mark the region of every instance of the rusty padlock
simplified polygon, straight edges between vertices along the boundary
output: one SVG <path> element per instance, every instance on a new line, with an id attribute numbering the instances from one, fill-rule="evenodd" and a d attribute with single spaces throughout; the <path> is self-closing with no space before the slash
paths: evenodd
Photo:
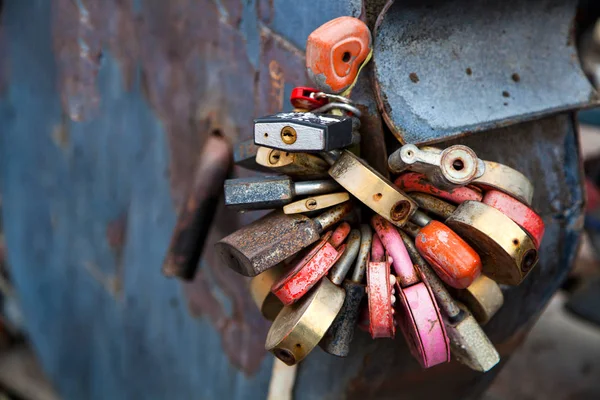
<path id="1" fill-rule="evenodd" d="M 345 192 L 335 193 L 309 197 L 289 204 L 283 207 L 284 214 L 294 214 L 315 211 L 334 206 L 340 204 L 349 200 L 350 198 L 349 194 Z"/>
<path id="2" fill-rule="evenodd" d="M 468 288 L 462 290 L 458 290 L 450 288 L 451 293 L 460 301 L 466 305 L 477 321 L 482 325 L 486 325 L 502 306 L 504 302 L 504 297 L 500 286 L 493 280 L 481 274 Z"/>
<path id="3" fill-rule="evenodd" d="M 329 353 L 340 357 L 344 357 L 348 355 L 359 315 L 360 306 L 365 294 L 365 286 L 362 282 L 364 278 L 365 273 L 372 241 L 372 233 L 371 229 L 368 225 L 364 224 L 360 228 L 360 246 L 351 278 L 344 280 L 342 286 L 346 293 L 344 303 L 338 315 L 320 343 L 323 350 Z"/>
<path id="4" fill-rule="evenodd" d="M 413 196 L 413 192 L 429 194 L 438 197 L 456 204 L 459 204 L 467 200 L 480 201 L 482 200 L 482 196 L 481 192 L 465 186 L 451 188 L 447 190 L 439 189 L 427 180 L 427 177 L 423 174 L 415 172 L 405 172 L 396 178 L 394 183 L 397 187 Z"/>
<path id="5" fill-rule="evenodd" d="M 533 196 L 533 185 L 522 173 L 505 165 L 490 161 L 486 161 L 479 159 L 473 150 L 466 146 L 460 145 L 453 145 L 443 150 L 433 147 L 424 147 L 420 149 L 415 145 L 407 144 L 391 154 L 388 160 L 388 167 L 393 172 L 398 173 L 408 169 L 425 174 L 430 182 L 442 189 L 449 189 L 470 184 L 486 190 L 496 189 L 510 195 L 530 206 Z"/>
<path id="6" fill-rule="evenodd" d="M 306 45 L 306 65 L 309 77 L 316 86 L 321 90 L 328 93 L 341 94 L 348 92 L 354 84 L 362 67 L 368 62 L 372 54 L 372 42 L 370 30 L 366 24 L 357 18 L 344 16 L 332 20 L 319 27 L 309 35 Z"/>
<path id="7" fill-rule="evenodd" d="M 367 266 L 367 290 L 369 325 L 369 331 L 372 338 L 393 338 L 395 334 L 394 311 L 393 307 L 395 300 L 392 290 L 395 281 L 391 279 L 391 260 L 384 248 L 378 235 L 373 235 L 370 259 Z"/>
<path id="8" fill-rule="evenodd" d="M 282 302 L 271 292 L 271 287 L 280 277 L 286 273 L 288 267 L 284 261 L 252 278 L 249 284 L 249 290 L 253 300 L 263 316 L 269 321 L 273 321 L 284 306 Z"/>
<path id="9" fill-rule="evenodd" d="M 339 231 L 346 231 L 345 226 L 348 223 L 342 223 L 340 227 L 333 232 L 324 235 L 320 242 L 315 245 L 310 253 L 296 264 L 290 271 L 275 281 L 271 289 L 272 293 L 285 305 L 290 305 L 294 303 L 304 296 L 318 281 L 322 279 L 343 255 L 346 254 L 346 244 L 341 244 L 346 238 L 346 236 L 340 237 Z M 360 237 L 357 231 L 349 233 L 350 239 L 355 240 L 354 236 Z"/>
<path id="10" fill-rule="evenodd" d="M 419 252 L 433 268 L 437 274 L 445 283 L 454 288 L 463 289 L 471 285 L 476 278 L 480 276 L 482 269 L 482 263 L 480 257 L 475 250 L 453 231 L 441 222 L 433 220 L 421 211 L 416 211 L 411 220 L 420 227 L 417 232 L 414 232 L 413 226 L 408 224 L 404 228 L 415 236 L 415 244 Z"/>
<path id="11" fill-rule="evenodd" d="M 246 210 L 269 209 L 281 207 L 293 201 L 295 197 L 299 196 L 329 193 L 340 189 L 339 185 L 334 180 L 319 180 L 315 181 L 293 182 L 288 176 L 269 176 L 267 177 L 257 177 L 230 179 L 226 180 L 224 185 L 225 201 L 225 205 L 230 208 L 236 210 Z"/>
<path id="12" fill-rule="evenodd" d="M 344 148 L 353 144 L 356 139 L 353 133 L 353 121 L 350 117 L 308 112 L 285 112 L 258 118 L 254 120 L 254 142 L 258 145 L 290 152 L 318 152 Z"/>
<path id="13" fill-rule="evenodd" d="M 269 172 L 269 169 L 261 165 L 256 162 L 256 156 L 260 147 L 254 144 L 254 138 L 247 140 L 238 142 L 233 145 L 233 161 L 235 165 L 248 169 L 261 172 Z"/>
<path id="14" fill-rule="evenodd" d="M 334 163 L 329 171 L 330 176 L 335 180 L 351 194 L 374 211 L 396 226 L 402 226 L 417 209 L 415 202 L 404 193 L 398 189 L 388 180 L 355 155 L 348 151 L 343 151 L 339 153 L 331 152 L 327 154 Z"/>
<path id="15" fill-rule="evenodd" d="M 274 321 L 267 335 L 265 349 L 271 352 L 282 361 L 288 365 L 294 365 L 304 359 L 322 339 L 330 327 L 343 305 L 345 294 L 343 289 L 334 284 L 325 276 L 310 292 L 299 301 L 290 306 L 285 306 Z"/>
<path id="16" fill-rule="evenodd" d="M 419 253 L 411 238 L 405 232 L 399 232 L 411 258 L 421 275 L 426 277 L 428 284 L 444 314 L 444 321 L 450 344 L 451 352 L 458 361 L 477 371 L 486 372 L 495 366 L 500 360 L 499 354 L 468 309 L 454 300 L 438 277 Z"/>
<path id="17" fill-rule="evenodd" d="M 430 196 L 427 202 L 421 202 L 422 208 L 445 219 L 445 223 L 474 249 L 481 258 L 483 273 L 497 282 L 502 284 L 517 285 L 525 278 L 538 261 L 538 253 L 535 244 L 528 234 L 510 218 L 495 208 L 484 203 L 473 201 L 466 201 L 456 208 L 444 201 Z M 419 196 L 423 199 L 426 195 Z"/>
<path id="18" fill-rule="evenodd" d="M 254 276 L 270 268 L 320 239 L 321 232 L 338 222 L 353 210 L 351 202 L 347 202 L 332 208 L 312 219 L 300 214 L 287 215 L 280 211 L 274 211 L 222 239 L 215 245 L 215 249 L 225 264 L 240 274 L 247 276 Z"/>
<path id="19" fill-rule="evenodd" d="M 316 155 L 307 153 L 293 153 L 266 147 L 258 146 L 255 158 L 256 164 L 264 167 L 272 172 L 286 175 L 298 180 L 302 180 L 325 179 L 329 177 L 328 172 L 329 167 L 328 163 Z"/>
<path id="20" fill-rule="evenodd" d="M 482 202 L 497 209 L 509 217 L 529 234 L 538 250 L 545 232 L 545 226 L 541 217 L 529 207 L 516 199 L 506 194 L 496 190 L 491 190 L 486 192 Z"/>
<path id="21" fill-rule="evenodd" d="M 376 215 L 371 218 L 372 226 L 392 259 L 392 264 L 396 273 L 396 288 L 399 301 L 397 305 L 400 309 L 397 313 L 398 322 L 413 355 L 425 369 L 450 360 L 450 352 L 444 324 L 435 299 L 429 286 L 423 282 L 427 277 L 420 276 L 415 269 L 398 230 L 391 224 L 380 216 Z"/>

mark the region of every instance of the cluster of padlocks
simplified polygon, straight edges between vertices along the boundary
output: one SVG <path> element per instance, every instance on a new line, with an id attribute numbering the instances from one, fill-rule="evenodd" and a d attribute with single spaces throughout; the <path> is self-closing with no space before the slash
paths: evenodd
<path id="1" fill-rule="evenodd" d="M 478 371 L 487 371 L 499 362 L 499 354 L 482 329 L 503 304 L 503 294 L 498 284 L 518 285 L 538 262 L 538 249 L 544 233 L 544 222 L 531 208 L 533 185 L 523 174 L 507 166 L 478 158 L 473 150 L 460 144 L 443 149 L 406 144 L 388 157 L 389 171 L 396 177 L 393 183 L 356 155 L 360 140 L 369 140 L 368 132 L 360 133 L 360 110 L 350 101 L 350 92 L 360 71 L 371 55 L 371 37 L 368 28 L 358 19 L 344 17 L 331 21 L 313 32 L 307 41 L 307 67 L 315 88 L 296 88 L 290 97 L 295 112 L 279 113 L 254 120 L 254 143 L 259 146 L 253 157 L 257 166 L 281 175 L 227 180 L 225 186 L 225 205 L 236 210 L 276 209 L 218 242 L 216 248 L 226 265 L 249 278 L 252 296 L 265 318 L 273 321 L 264 347 L 288 365 L 297 364 L 317 346 L 336 356 L 347 356 L 357 325 L 368 331 L 373 338 L 393 338 L 399 328 L 418 362 L 425 368 L 450 361 L 450 356 Z"/>

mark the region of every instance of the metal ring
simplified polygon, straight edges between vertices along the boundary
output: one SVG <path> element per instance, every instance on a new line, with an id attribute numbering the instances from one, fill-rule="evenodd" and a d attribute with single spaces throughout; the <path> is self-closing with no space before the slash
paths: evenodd
<path id="1" fill-rule="evenodd" d="M 312 97 L 316 99 L 321 99 L 325 98 L 329 100 L 330 101 L 343 103 L 348 104 L 353 104 L 352 100 L 346 97 L 338 95 L 326 93 L 324 92 L 319 92 L 313 93 L 315 92 L 311 93 L 310 92 L 310 97 Z"/>
<path id="2" fill-rule="evenodd" d="M 316 113 L 324 113 L 329 111 L 333 109 L 338 109 L 353 113 L 356 117 L 360 118 L 362 115 L 361 111 L 356 107 L 350 104 L 334 102 L 333 103 L 329 103 L 323 106 L 310 111 Z"/>

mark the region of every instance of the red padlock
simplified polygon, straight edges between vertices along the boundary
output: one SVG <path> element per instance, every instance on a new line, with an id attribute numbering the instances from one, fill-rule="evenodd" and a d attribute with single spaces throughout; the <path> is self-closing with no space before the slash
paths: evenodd
<path id="1" fill-rule="evenodd" d="M 369 330 L 372 338 L 392 338 L 395 336 L 394 313 L 392 303 L 392 287 L 394 282 L 390 280 L 390 272 L 391 260 L 387 255 L 378 236 L 375 234 L 372 241 L 371 254 L 370 260 L 367 267 L 367 290 L 369 325 Z"/>
<path id="2" fill-rule="evenodd" d="M 446 225 L 438 221 L 434 221 L 422 212 L 416 211 L 411 220 L 421 227 L 416 233 L 409 225 L 404 228 L 415 237 L 415 245 L 418 251 L 432 267 L 440 278 L 449 286 L 459 289 L 467 288 L 472 282 L 480 276 L 482 268 L 482 263 L 479 256 L 472 247 Z"/>
<path id="3" fill-rule="evenodd" d="M 352 17 L 344 16 L 332 20 L 319 27 L 309 35 L 306 45 L 306 63 L 308 75 L 317 87 L 326 93 L 341 94 L 350 89 L 355 82 L 363 64 L 370 59 L 372 48 L 371 34 L 367 25 L 362 21 Z"/>
<path id="4" fill-rule="evenodd" d="M 295 87 L 292 91 L 290 97 L 290 101 L 291 105 L 295 108 L 302 109 L 309 111 L 323 106 L 328 103 L 328 99 L 324 97 L 318 98 L 314 95 L 320 91 L 314 88 L 306 87 Z"/>
<path id="5" fill-rule="evenodd" d="M 326 275 L 331 268 L 341 256 L 345 249 L 345 244 L 335 248 L 331 243 L 334 236 L 337 242 L 342 243 L 348 233 L 345 225 L 341 224 L 334 232 L 328 232 L 303 259 L 299 262 L 286 274 L 273 284 L 271 291 L 274 294 L 281 300 L 284 305 L 291 305 L 303 296 L 319 281 Z M 346 232 L 346 236 L 341 236 L 340 232 Z"/>
<path id="6" fill-rule="evenodd" d="M 449 190 L 440 190 L 428 181 L 426 175 L 415 172 L 408 172 L 402 174 L 395 180 L 394 184 L 400 189 L 408 193 L 413 192 L 417 192 L 429 194 L 449 201 L 458 204 L 468 200 L 480 201 L 482 200 L 482 196 L 481 192 L 465 186 L 453 188 Z"/>
<path id="7" fill-rule="evenodd" d="M 495 190 L 489 190 L 485 194 L 482 202 L 495 208 L 503 213 L 511 219 L 518 225 L 526 231 L 533 241 L 536 248 L 538 250 L 545 231 L 545 226 L 542 218 L 529 207 L 512 197 L 502 192 Z"/>

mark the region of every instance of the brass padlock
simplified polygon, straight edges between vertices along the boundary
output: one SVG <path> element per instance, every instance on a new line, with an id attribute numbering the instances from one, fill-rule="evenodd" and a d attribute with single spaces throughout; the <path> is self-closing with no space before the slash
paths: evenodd
<path id="1" fill-rule="evenodd" d="M 486 161 L 479 159 L 473 150 L 466 146 L 460 145 L 453 145 L 443 150 L 433 147 L 423 147 L 419 149 L 416 145 L 408 144 L 403 146 L 389 157 L 388 162 L 389 169 L 394 173 L 398 173 L 408 169 L 425 174 L 434 185 L 442 189 L 450 189 L 454 187 L 471 184 L 486 190 L 495 189 L 511 195 L 530 206 L 533 196 L 534 188 L 530 181 L 520 172 L 505 165 L 490 161 Z"/>
<path id="2" fill-rule="evenodd" d="M 480 202 L 472 201 L 466 201 L 456 208 L 440 199 L 421 194 L 415 198 L 418 204 L 427 211 L 446 219 L 445 223 L 475 249 L 482 261 L 482 272 L 499 283 L 511 285 L 518 285 L 527 275 L 538 261 L 538 253 L 535 244 L 528 234 L 510 218 L 495 208 Z M 427 201 L 422 200 L 427 197 Z"/>
<path id="3" fill-rule="evenodd" d="M 255 276 L 293 255 L 302 249 L 319 240 L 320 233 L 338 222 L 352 211 L 352 205 L 349 201 L 328 210 L 317 217 L 312 219 L 300 214 L 287 215 L 280 211 L 274 211 L 222 239 L 215 245 L 215 249 L 225 264 L 240 274 L 247 276 Z"/>
<path id="4" fill-rule="evenodd" d="M 499 283 L 518 286 L 538 262 L 538 252 L 534 243 L 527 233 L 513 221 L 499 210 L 480 202 L 466 201 L 458 207 L 454 213 L 446 220 L 446 224 L 458 234 L 477 251 L 481 258 L 483 265 L 483 273 Z"/>
<path id="5" fill-rule="evenodd" d="M 341 357 L 345 357 L 349 354 L 350 348 L 358 318 L 360 309 L 360 305 L 365 294 L 365 286 L 363 282 L 372 241 L 372 233 L 370 227 L 363 223 L 360 228 L 360 246 L 351 278 L 344 280 L 343 285 L 346 294 L 343 306 L 325 336 L 320 343 L 321 348 L 328 353 Z"/>
<path id="6" fill-rule="evenodd" d="M 291 177 L 295 179 L 311 180 L 316 179 L 325 179 L 329 177 L 328 172 L 329 167 L 328 163 L 316 155 L 307 153 L 293 153 L 266 147 L 258 147 L 255 158 L 257 164 L 266 168 L 273 172 L 283 174 Z"/>
<path id="7" fill-rule="evenodd" d="M 350 198 L 349 194 L 345 192 L 341 192 L 309 197 L 289 204 L 283 207 L 284 214 L 294 214 L 315 211 L 334 206 L 349 200 Z"/>
<path id="8" fill-rule="evenodd" d="M 270 170 L 261 165 L 256 162 L 256 156 L 259 148 L 260 147 L 254 144 L 254 138 L 247 140 L 238 142 L 233 145 L 233 161 L 235 165 L 248 169 L 261 172 L 269 172 Z"/>
<path id="9" fill-rule="evenodd" d="M 250 281 L 249 287 L 250 293 L 257 307 L 265 318 L 270 321 L 273 321 L 284 306 L 282 302 L 271 292 L 271 288 L 274 282 L 276 281 L 285 274 L 287 265 L 283 262 L 282 262 L 252 278 Z"/>
<path id="10" fill-rule="evenodd" d="M 290 306 L 284 307 L 273 323 L 268 333 L 265 345 L 265 349 L 271 352 L 282 361 L 288 365 L 293 365 L 303 360 L 322 339 L 338 314 L 343 304 L 345 296 L 345 290 L 333 284 L 326 276 L 305 296 L 299 301 Z"/>
<path id="11" fill-rule="evenodd" d="M 500 286 L 493 280 L 481 274 L 468 288 L 461 290 L 453 290 L 451 287 L 450 290 L 454 296 L 468 307 L 477 321 L 482 325 L 486 325 L 502 306 L 504 302 L 504 297 Z"/>
<path id="12" fill-rule="evenodd" d="M 428 284 L 444 314 L 443 318 L 449 340 L 451 352 L 458 361 L 477 371 L 486 372 L 495 366 L 500 360 L 499 354 L 468 309 L 454 301 L 439 278 L 421 256 L 411 238 L 403 232 L 399 232 L 411 258 L 421 275 L 427 278 L 423 280 Z"/>
<path id="13" fill-rule="evenodd" d="M 330 176 L 335 180 L 351 194 L 384 218 L 393 224 L 400 227 L 406 222 L 417 209 L 415 202 L 404 193 L 398 189 L 388 180 L 355 155 L 348 151 L 342 151 L 339 156 L 333 165 L 329 171 Z"/>
<path id="14" fill-rule="evenodd" d="M 242 210 L 271 209 L 281 207 L 293 201 L 294 198 L 298 196 L 323 194 L 332 192 L 340 189 L 339 185 L 333 180 L 324 180 L 297 182 L 293 182 L 290 177 L 284 176 L 268 176 L 266 177 L 257 177 L 230 179 L 226 180 L 224 185 L 225 205 L 231 209 Z"/>

